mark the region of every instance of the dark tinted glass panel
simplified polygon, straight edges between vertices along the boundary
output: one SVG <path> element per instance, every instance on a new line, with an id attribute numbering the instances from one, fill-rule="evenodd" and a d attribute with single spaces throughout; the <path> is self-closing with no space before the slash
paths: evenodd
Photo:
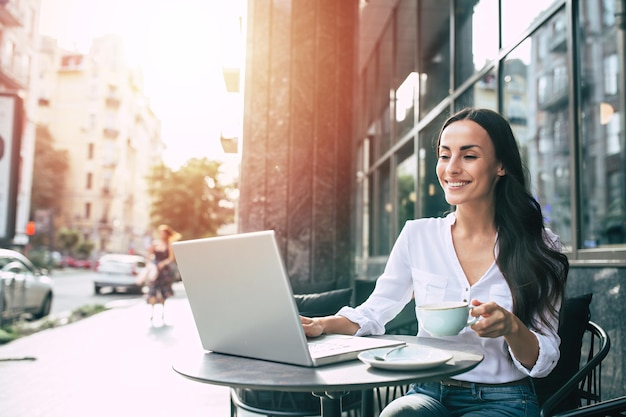
<path id="1" fill-rule="evenodd" d="M 373 177 L 371 193 L 372 199 L 370 215 L 370 229 L 371 233 L 370 246 L 370 255 L 374 256 L 381 255 L 388 255 L 391 248 L 390 234 L 392 203 L 391 199 L 390 176 L 389 163 L 385 163 L 374 173 Z"/>
<path id="2" fill-rule="evenodd" d="M 420 132 L 419 136 L 418 165 L 418 191 L 420 196 L 419 203 L 419 213 L 418 217 L 436 217 L 441 216 L 451 209 L 445 200 L 444 194 L 439 184 L 436 173 L 436 165 L 437 161 L 435 147 L 437 136 L 441 127 L 448 115 L 441 115 Z"/>
<path id="3" fill-rule="evenodd" d="M 418 70 L 420 74 L 419 78 L 420 116 L 425 115 L 431 110 L 449 94 L 450 88 L 450 11 L 448 1 L 432 0 L 424 0 L 420 2 L 419 27 L 420 45 Z"/>
<path id="4" fill-rule="evenodd" d="M 459 110 L 466 107 L 486 108 L 497 111 L 498 107 L 498 98 L 497 94 L 498 88 L 497 77 L 494 70 L 481 77 L 481 79 L 465 91 L 455 102 L 455 109 Z"/>
<path id="5" fill-rule="evenodd" d="M 504 115 L 510 122 L 521 149 L 523 159 L 530 172 L 530 189 L 542 206 L 547 226 L 557 233 L 566 247 L 572 244 L 571 196 L 570 187 L 571 171 L 570 166 L 569 71 L 565 13 L 562 9 L 550 19 L 507 56 L 502 66 L 503 96 L 503 105 Z"/>
<path id="6" fill-rule="evenodd" d="M 624 122 L 624 50 L 619 48 L 616 39 L 624 36 L 615 24 L 616 1 L 589 0 L 580 3 L 580 59 L 579 63 L 581 78 L 580 86 L 582 95 L 581 104 L 581 140 L 582 150 L 581 154 L 583 163 L 581 175 L 582 215 L 582 247 L 613 246 L 624 246 L 626 242 L 626 167 Z"/>
<path id="7" fill-rule="evenodd" d="M 379 149 L 378 148 L 379 155 L 384 154 L 390 147 L 392 140 L 390 126 L 390 96 L 392 88 L 393 66 L 393 53 L 394 49 L 393 42 L 393 26 L 389 25 L 383 34 L 380 45 L 379 52 L 379 70 L 377 102 L 379 103 L 378 110 L 382 128 L 380 140 L 378 143 Z"/>
<path id="8" fill-rule="evenodd" d="M 483 68 L 487 62 L 494 60 L 497 56 L 498 50 L 498 0 L 481 0 L 477 1 L 455 0 L 455 86 L 458 87 L 476 72 Z"/>
<path id="9" fill-rule="evenodd" d="M 510 45 L 519 38 L 522 33 L 527 30 L 532 23 L 557 0 L 531 0 L 517 1 L 505 0 L 501 1 L 502 7 L 502 32 L 503 46 L 505 47 Z"/>
<path id="10" fill-rule="evenodd" d="M 415 205 L 417 198 L 416 192 L 417 174 L 417 157 L 414 152 L 414 146 L 412 141 L 411 143 L 403 147 L 397 156 L 399 161 L 396 168 L 397 194 L 397 213 L 398 223 L 396 233 L 399 233 L 406 221 L 415 218 Z"/>
<path id="11" fill-rule="evenodd" d="M 417 99 L 418 75 L 416 71 L 417 55 L 417 0 L 401 0 L 398 6 L 396 17 L 396 50 L 395 99 L 396 140 L 400 139 L 415 125 L 415 111 Z"/>

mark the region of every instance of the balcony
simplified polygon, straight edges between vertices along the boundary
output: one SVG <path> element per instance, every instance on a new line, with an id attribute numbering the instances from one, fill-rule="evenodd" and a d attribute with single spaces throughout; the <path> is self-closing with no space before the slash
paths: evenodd
<path id="1" fill-rule="evenodd" d="M 5 51 L 0 56 L 0 84 L 2 84 L 5 89 L 14 90 L 18 90 L 25 89 L 28 85 L 28 67 L 25 65 L 23 60 L 17 59 L 15 54 Z"/>
<path id="2" fill-rule="evenodd" d="M 22 18 L 17 6 L 16 1 L 7 0 L 0 2 L 0 22 L 3 26 L 10 27 L 23 26 Z"/>
<path id="3" fill-rule="evenodd" d="M 25 87 L 26 83 L 14 76 L 11 72 L 6 70 L 7 69 L 0 64 L 0 84 L 4 85 L 9 90 L 20 90 Z"/>
<path id="4" fill-rule="evenodd" d="M 115 108 L 115 109 L 119 108 L 121 101 L 119 98 L 114 95 L 110 95 L 106 97 L 105 102 L 106 106 L 110 108 Z"/>
<path id="5" fill-rule="evenodd" d="M 78 72 L 84 70 L 84 56 L 81 54 L 69 54 L 61 57 L 61 64 L 58 71 L 61 72 Z"/>
<path id="6" fill-rule="evenodd" d="M 117 162 L 109 157 L 105 158 L 103 158 L 101 162 L 101 167 L 104 169 L 113 169 L 116 167 L 117 163 Z"/>
<path id="7" fill-rule="evenodd" d="M 561 32 L 555 33 L 553 37 L 552 36 L 549 43 L 549 47 L 552 52 L 567 53 L 567 40 L 565 32 Z"/>
<path id="8" fill-rule="evenodd" d="M 220 139 L 221 144 L 224 152 L 230 154 L 234 154 L 238 153 L 238 138 L 236 137 L 227 137 L 221 136 Z"/>
<path id="9" fill-rule="evenodd" d="M 105 138 L 111 139 L 115 139 L 119 136 L 119 132 L 120 133 L 118 129 L 110 127 L 103 129 L 103 134 Z"/>
<path id="10" fill-rule="evenodd" d="M 224 82 L 226 87 L 227 92 L 232 93 L 236 93 L 240 92 L 240 68 L 223 68 L 222 70 Z"/>
<path id="11" fill-rule="evenodd" d="M 541 99 L 538 107 L 542 110 L 555 113 L 559 111 L 568 104 L 569 100 L 569 91 L 566 85 L 559 88 L 555 88 L 550 96 L 544 96 L 542 101 Z"/>

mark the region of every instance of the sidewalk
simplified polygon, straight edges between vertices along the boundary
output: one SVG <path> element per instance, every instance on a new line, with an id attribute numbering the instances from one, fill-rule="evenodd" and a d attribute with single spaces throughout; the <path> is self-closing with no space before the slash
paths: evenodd
<path id="1" fill-rule="evenodd" d="M 171 368 L 176 356 L 189 349 L 200 346 L 190 309 L 186 298 L 178 296 L 167 301 L 165 324 L 159 319 L 151 323 L 149 319 L 150 311 L 144 300 L 136 300 L 80 321 L 22 338 L 0 347 L 0 407 L 2 415 L 8 417 L 107 417 L 146 416 L 155 417 L 181 415 L 188 417 L 229 416 L 229 388 L 187 380 Z M 18 359 L 33 356 L 34 360 L 5 360 L 9 358 Z"/>

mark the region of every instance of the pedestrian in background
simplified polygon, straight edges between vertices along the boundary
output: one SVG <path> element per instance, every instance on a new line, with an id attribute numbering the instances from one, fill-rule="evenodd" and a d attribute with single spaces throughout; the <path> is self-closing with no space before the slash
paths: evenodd
<path id="1" fill-rule="evenodd" d="M 165 303 L 166 299 L 174 295 L 172 286 L 175 276 L 175 272 L 172 267 L 172 264 L 175 260 L 173 251 L 171 247 L 171 243 L 180 239 L 182 236 L 168 225 L 163 224 L 158 227 L 159 239 L 154 240 L 148 250 L 148 258 L 156 265 L 158 273 L 155 279 L 149 282 L 149 287 L 147 301 L 151 306 L 151 319 L 153 321 L 155 305 L 161 304 L 161 319 L 164 320 L 165 312 Z"/>

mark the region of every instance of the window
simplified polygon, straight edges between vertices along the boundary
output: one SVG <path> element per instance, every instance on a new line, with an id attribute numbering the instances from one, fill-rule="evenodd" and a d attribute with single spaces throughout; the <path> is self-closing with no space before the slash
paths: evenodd
<path id="1" fill-rule="evenodd" d="M 488 108 L 501 112 L 510 123 L 529 173 L 528 187 L 541 206 L 547 227 L 558 235 L 572 261 L 598 260 L 623 261 L 626 244 L 626 125 L 623 46 L 619 42 L 623 34 L 616 25 L 614 0 L 588 0 L 575 3 L 575 8 L 566 0 L 529 0 L 524 2 L 489 0 L 463 1 L 399 0 L 390 25 L 380 39 L 379 50 L 363 71 L 365 119 L 361 127 L 371 141 L 359 199 L 364 200 L 363 226 L 359 236 L 365 255 L 387 256 L 397 232 L 413 212 L 415 218 L 440 216 L 452 209 L 446 202 L 435 172 L 436 160 L 434 145 L 439 129 L 450 112 L 469 106 Z M 388 62 L 393 62 L 391 91 L 386 90 Z M 390 33 L 394 34 L 393 47 L 388 47 Z M 498 45 L 497 26 L 503 43 Z M 580 47 L 572 51 L 572 35 L 575 44 Z M 569 12 L 579 14 L 570 19 Z"/>
<path id="2" fill-rule="evenodd" d="M 116 157 L 115 146 L 115 142 L 111 140 L 104 140 L 101 145 L 102 159 L 103 166 L 110 166 L 115 165 Z"/>
<path id="3" fill-rule="evenodd" d="M 96 116 L 94 113 L 90 113 L 88 116 L 88 125 L 87 127 L 88 131 L 92 131 L 95 130 L 96 126 Z"/>
<path id="4" fill-rule="evenodd" d="M 582 206 L 581 221 L 582 248 L 626 246 L 626 180 L 625 175 L 626 165 L 625 150 L 624 113 L 625 92 L 620 90 L 619 79 L 624 77 L 624 68 L 619 66 L 625 57 L 618 58 L 616 40 L 621 32 L 615 25 L 615 19 L 609 17 L 612 12 L 613 2 L 598 0 L 580 2 L 579 31 L 586 36 L 579 40 L 581 47 L 578 64 L 581 77 L 581 99 L 580 103 L 581 123 L 581 156 L 583 164 L 580 179 L 580 190 Z"/>
<path id="5" fill-rule="evenodd" d="M 450 33 L 450 8 L 448 2 L 437 0 L 424 0 L 420 2 L 419 17 L 419 35 L 420 41 L 418 71 L 420 75 L 420 106 L 419 113 L 421 118 L 429 112 L 450 93 L 450 73 L 451 69 L 450 58 L 450 48 L 451 44 Z"/>
<path id="6" fill-rule="evenodd" d="M 477 1 L 455 0 L 455 87 L 459 86 L 475 73 L 485 67 L 488 62 L 496 58 L 498 51 L 498 0 L 481 0 Z"/>
<path id="7" fill-rule="evenodd" d="M 465 91 L 455 102 L 455 110 L 460 110 L 466 107 L 478 107 L 491 109 L 497 112 L 498 98 L 497 78 L 495 72 L 491 70 Z"/>
<path id="8" fill-rule="evenodd" d="M 369 138 L 365 137 L 358 145 L 358 156 L 356 162 L 356 178 L 357 182 L 356 191 L 356 201 L 360 203 L 356 205 L 355 209 L 357 226 L 355 231 L 356 233 L 355 244 L 355 254 L 357 258 L 366 258 L 369 253 L 367 237 L 369 236 L 368 230 L 369 226 L 369 186 L 369 178 L 366 174 L 369 163 Z"/>
<path id="9" fill-rule="evenodd" d="M 571 181 L 570 155 L 569 84 L 569 68 L 567 64 L 567 44 L 562 40 L 566 39 L 565 13 L 563 8 L 541 26 L 507 56 L 503 63 L 504 98 L 503 107 L 504 114 L 508 119 L 519 143 L 522 156 L 530 174 L 530 190 L 541 205 L 547 226 L 560 236 L 561 240 L 566 247 L 572 245 L 572 230 L 570 181 Z"/>
<path id="10" fill-rule="evenodd" d="M 379 138 L 378 147 L 379 154 L 384 154 L 391 146 L 393 140 L 391 129 L 391 106 L 393 67 L 393 26 L 389 25 L 384 31 L 379 50 L 379 68 L 377 94 L 378 107 L 381 126 L 382 130 Z"/>
<path id="11" fill-rule="evenodd" d="M 502 9 L 502 20 L 501 25 L 503 46 L 509 46 L 541 15 L 556 0 L 526 0 L 524 1 L 501 1 Z"/>
<path id="12" fill-rule="evenodd" d="M 408 145 L 404 146 L 397 157 L 399 161 L 396 168 L 397 219 L 398 217 L 396 236 L 400 232 L 407 220 L 415 219 L 415 204 L 417 200 L 416 190 L 417 176 L 417 158 L 413 150 L 413 142 L 411 141 Z"/>
<path id="13" fill-rule="evenodd" d="M 604 63 L 603 67 L 604 73 L 604 95 L 614 95 L 618 93 L 618 88 L 619 82 L 618 78 L 619 74 L 619 63 L 617 54 L 611 54 L 604 58 Z"/>
<path id="14" fill-rule="evenodd" d="M 615 0 L 602 0 L 602 4 L 603 14 L 602 16 L 604 25 L 608 27 L 613 27 L 615 24 L 616 8 L 616 4 Z"/>
<path id="15" fill-rule="evenodd" d="M 396 44 L 394 89 L 395 87 L 395 108 L 396 138 L 398 141 L 411 130 L 415 123 L 415 115 L 417 100 L 419 75 L 416 71 L 417 65 L 417 0 L 401 0 L 396 11 Z"/>
<path id="16" fill-rule="evenodd" d="M 445 199 L 444 193 L 439 183 L 436 173 L 436 169 L 437 159 L 435 149 L 436 140 L 440 129 L 447 117 L 443 114 L 441 114 L 423 130 L 420 132 L 418 144 L 419 144 L 418 157 L 418 179 L 419 205 L 417 217 L 436 217 L 444 215 L 451 208 Z"/>
<path id="17" fill-rule="evenodd" d="M 391 221 L 391 216 L 393 207 L 391 199 L 390 176 L 390 170 L 389 163 L 385 162 L 374 174 L 374 180 L 370 183 L 375 187 L 369 194 L 373 196 L 372 203 L 372 207 L 370 219 L 371 225 L 370 230 L 374 231 L 371 236 L 373 240 L 370 241 L 370 248 L 372 256 L 388 255 L 391 249 L 391 233 L 390 229 Z"/>

